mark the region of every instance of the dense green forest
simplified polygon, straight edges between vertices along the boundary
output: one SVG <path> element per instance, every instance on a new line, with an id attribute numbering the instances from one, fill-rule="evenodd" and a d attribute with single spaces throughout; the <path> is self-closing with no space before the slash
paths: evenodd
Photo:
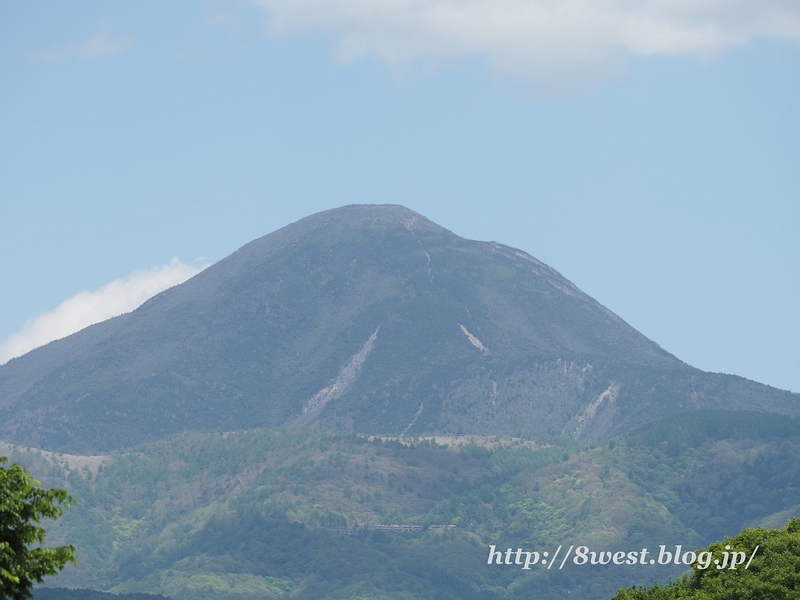
<path id="1" fill-rule="evenodd" d="M 312 430 L 256 430 L 226 433 L 189 432 L 106 457 L 77 457 L 13 448 L 10 460 L 25 465 L 46 486 L 64 487 L 80 501 L 64 518 L 49 527 L 48 542 L 76 544 L 80 563 L 47 582 L 51 585 L 161 594 L 180 600 L 274 598 L 490 599 L 495 598 L 610 598 L 620 587 L 679 579 L 687 565 L 576 565 L 571 559 L 562 568 L 539 565 L 526 570 L 514 564 L 487 564 L 490 547 L 553 554 L 558 547 L 583 546 L 600 551 L 628 551 L 677 545 L 691 550 L 754 525 L 780 526 L 797 513 L 800 482 L 800 427 L 795 419 L 752 413 L 696 412 L 671 417 L 628 436 L 587 447 L 560 438 L 535 441 L 494 437 L 453 440 L 447 445 L 426 438 L 388 439 Z M 373 530 L 375 524 L 420 525 L 421 531 Z"/>

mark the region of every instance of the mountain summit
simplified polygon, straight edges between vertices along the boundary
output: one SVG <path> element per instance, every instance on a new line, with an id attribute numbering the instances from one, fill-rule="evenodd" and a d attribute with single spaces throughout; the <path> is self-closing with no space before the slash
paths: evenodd
<path id="1" fill-rule="evenodd" d="M 687 365 L 660 348 L 548 266 L 522 251 L 496 243 L 465 240 L 403 206 L 353 205 L 313 215 L 252 242 L 181 285 L 157 295 L 135 311 L 87 328 L 0 366 L 0 438 L 55 450 L 94 451 L 129 446 L 189 429 L 233 430 L 265 426 L 332 428 L 367 433 L 405 434 L 473 432 L 522 436 L 566 436 L 593 441 L 681 410 L 717 408 L 800 414 L 800 396 L 732 376 L 705 373 Z"/>

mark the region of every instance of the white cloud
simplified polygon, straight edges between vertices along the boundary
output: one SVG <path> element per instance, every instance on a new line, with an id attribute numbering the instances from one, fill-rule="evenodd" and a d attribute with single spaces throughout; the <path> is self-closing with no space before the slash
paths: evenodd
<path id="1" fill-rule="evenodd" d="M 628 56 L 679 55 L 709 55 L 760 37 L 800 42 L 800 3 L 796 0 L 252 0 L 268 12 L 271 32 L 284 35 L 309 30 L 331 31 L 336 37 L 339 58 L 345 62 L 373 54 L 393 66 L 423 58 L 447 61 L 473 55 L 486 57 L 494 69 L 521 78 L 536 91 L 547 93 L 584 87 L 620 71 Z"/>
<path id="2" fill-rule="evenodd" d="M 111 32 L 108 26 L 108 20 L 104 19 L 98 25 L 93 33 L 87 38 L 83 40 L 61 44 L 55 44 L 47 47 L 31 49 L 28 54 L 31 59 L 41 62 L 57 63 L 71 61 L 84 61 L 119 53 L 132 47 L 136 40 L 136 36 L 132 33 L 122 32 Z"/>
<path id="3" fill-rule="evenodd" d="M 21 330 L 9 337 L 0 344 L 0 364 L 40 346 L 72 334 L 88 326 L 136 309 L 147 300 L 160 292 L 183 282 L 198 273 L 201 269 L 185 264 L 175 258 L 169 264 L 150 269 L 137 271 L 126 277 L 113 281 L 96 291 L 83 291 L 65 301 L 54 310 L 29 320 Z"/>

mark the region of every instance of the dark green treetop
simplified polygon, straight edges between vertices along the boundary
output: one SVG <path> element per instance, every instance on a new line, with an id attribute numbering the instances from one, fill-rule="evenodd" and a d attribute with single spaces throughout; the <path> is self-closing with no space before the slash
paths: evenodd
<path id="1" fill-rule="evenodd" d="M 759 547 L 747 569 L 740 565 L 736 569 L 718 568 L 712 562 L 706 570 L 694 565 L 691 574 L 663 587 L 656 584 L 652 587 L 620 589 L 612 600 L 787 600 L 800 598 L 800 518 L 793 518 L 781 529 L 754 528 L 745 530 L 733 537 L 709 545 L 708 550 L 717 558 L 723 557 L 724 552 L 745 552 L 749 557 Z"/>
<path id="2" fill-rule="evenodd" d="M 23 600 L 31 596 L 30 590 L 34 582 L 42 582 L 44 576 L 57 574 L 68 562 L 77 563 L 74 545 L 47 548 L 42 546 L 45 541 L 45 528 L 38 526 L 42 517 L 55 519 L 61 516 L 65 507 L 75 500 L 63 489 L 43 489 L 27 470 L 15 463 L 8 467 L 0 467 L 0 599 Z M 7 463 L 7 458 L 0 456 L 0 465 Z"/>

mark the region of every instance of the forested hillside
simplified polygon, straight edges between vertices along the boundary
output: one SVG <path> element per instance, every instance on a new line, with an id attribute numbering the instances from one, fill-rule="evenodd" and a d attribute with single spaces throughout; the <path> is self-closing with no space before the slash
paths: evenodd
<path id="1" fill-rule="evenodd" d="M 68 540 L 78 546 L 80 567 L 70 568 L 50 583 L 117 591 L 159 593 L 183 600 L 214 598 L 531 598 L 608 598 L 622 585 L 645 584 L 677 577 L 686 566 L 565 565 L 563 570 L 487 564 L 490 546 L 552 553 L 560 545 L 629 551 L 663 544 L 694 548 L 758 523 L 784 522 L 795 514 L 800 482 L 800 427 L 795 420 L 754 413 L 701 412 L 676 416 L 622 438 L 587 447 L 557 439 L 527 440 L 489 436 L 458 445 L 458 436 L 447 447 L 423 438 L 388 439 L 309 430 L 258 430 L 226 433 L 188 432 L 131 450 L 93 459 L 16 450 L 10 455 L 47 484 L 67 487 L 80 503 L 49 532 L 53 541 Z M 370 524 L 422 525 L 423 531 L 371 530 Z"/>

